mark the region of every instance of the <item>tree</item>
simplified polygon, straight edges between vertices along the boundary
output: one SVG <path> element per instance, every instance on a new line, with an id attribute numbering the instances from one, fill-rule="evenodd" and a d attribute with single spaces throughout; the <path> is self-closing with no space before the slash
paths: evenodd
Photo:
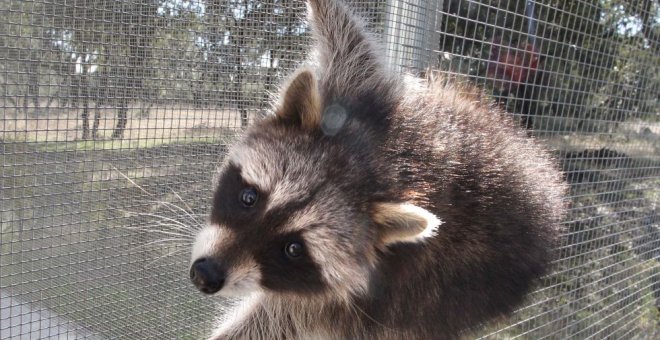
<path id="1" fill-rule="evenodd" d="M 555 130 L 574 131 L 585 128 L 608 128 L 589 126 L 594 118 L 617 121 L 654 111 L 641 107 L 650 101 L 646 89 L 658 87 L 657 78 L 648 73 L 635 71 L 649 66 L 649 61 L 657 61 L 657 33 L 660 29 L 652 23 L 657 17 L 658 4 L 654 1 L 604 0 L 551 1 L 541 4 L 528 1 L 500 1 L 494 7 L 490 1 L 473 2 L 445 1 L 443 9 L 448 15 L 442 17 L 441 39 L 439 49 L 448 53 L 440 53 L 438 63 L 444 68 L 470 75 L 475 80 L 488 78 L 490 88 L 508 110 L 521 116 L 523 125 L 529 128 L 543 129 L 552 120 Z M 634 111 L 621 110 L 622 106 L 640 108 Z M 618 98 L 615 103 L 600 98 Z"/>

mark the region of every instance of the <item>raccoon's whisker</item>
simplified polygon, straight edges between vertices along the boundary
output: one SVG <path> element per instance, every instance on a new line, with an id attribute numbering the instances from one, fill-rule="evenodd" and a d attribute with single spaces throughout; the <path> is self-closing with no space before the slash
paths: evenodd
<path id="1" fill-rule="evenodd" d="M 141 230 L 147 231 L 156 230 L 161 230 L 160 228 L 172 229 L 173 230 L 191 232 L 196 232 L 192 228 L 188 226 L 184 227 L 178 224 L 158 222 L 157 223 L 135 226 L 128 226 L 124 227 L 127 229 L 140 231 Z"/>
<path id="2" fill-rule="evenodd" d="M 191 220 L 194 224 L 201 225 L 201 224 L 190 212 L 183 208 L 173 203 L 164 201 L 156 201 L 158 200 L 149 202 L 159 204 L 165 205 L 172 213 L 184 212 L 182 213 Z"/>
<path id="3" fill-rule="evenodd" d="M 180 254 L 183 252 L 189 250 L 186 248 L 181 248 L 183 249 L 178 249 L 158 256 L 151 261 L 146 264 L 145 267 L 148 267 L 159 261 L 163 260 L 169 257 Z"/>
<path id="4" fill-rule="evenodd" d="M 175 228 L 192 232 L 197 232 L 193 225 L 191 225 L 181 222 L 176 224 L 174 223 L 167 223 L 163 221 L 158 221 L 157 224 L 162 226 Z"/>
<path id="5" fill-rule="evenodd" d="M 289 328 L 282 324 L 281 319 L 278 319 L 276 315 L 274 315 L 274 311 L 271 311 L 270 315 L 269 315 L 272 324 L 276 324 L 277 326 L 277 332 L 279 332 L 279 334 L 285 334 L 284 338 L 292 338 L 291 333 L 290 335 L 291 331 Z M 280 302 L 281 310 L 286 310 L 282 304 L 281 300 Z M 292 314 L 294 315 L 290 315 L 291 318 L 295 318 L 297 314 L 293 313 Z"/>
<path id="6" fill-rule="evenodd" d="M 197 232 L 193 227 L 186 225 L 181 225 L 177 224 L 160 222 L 155 222 L 157 223 L 142 226 L 133 228 L 139 230 L 140 228 L 144 228 L 148 230 L 160 230 L 164 229 L 179 232 L 184 232 L 192 236 Z"/>
<path id="7" fill-rule="evenodd" d="M 278 318 L 273 315 L 273 312 L 277 312 L 268 308 L 264 308 L 264 313 L 268 319 L 268 323 L 261 323 L 265 325 L 270 325 L 275 328 L 274 332 L 272 329 L 268 330 L 264 329 L 264 334 L 281 334 L 286 335 L 285 331 Z M 282 309 L 281 302 L 278 301 L 278 311 L 283 313 Z M 287 338 L 286 336 L 283 337 Z"/>
<path id="8" fill-rule="evenodd" d="M 400 331 L 394 328 L 388 326 L 376 320 L 371 316 L 363 310 L 356 304 L 355 304 L 352 300 L 348 302 L 352 305 L 352 307 L 363 315 L 368 319 L 373 322 L 377 325 L 383 328 L 396 333 L 400 333 Z"/>
<path id="9" fill-rule="evenodd" d="M 122 172 L 114 166 L 115 165 L 110 164 L 111 168 L 118 173 L 123 177 L 130 183 L 140 190 L 146 194 L 150 196 L 154 196 L 153 194 L 149 192 L 141 186 L 139 185 Z"/>
<path id="10" fill-rule="evenodd" d="M 165 201 L 159 200 L 149 200 L 145 202 L 147 202 L 162 205 L 164 205 L 170 212 L 178 214 L 179 212 L 180 211 L 187 215 L 189 214 L 189 212 L 177 205 L 173 203 Z"/>
<path id="11" fill-rule="evenodd" d="M 133 247 L 129 248 L 129 252 L 134 252 L 146 250 L 151 250 L 162 249 L 166 247 L 180 247 L 189 249 L 191 245 L 189 239 L 175 238 L 167 238 L 165 239 L 160 239 L 142 244 L 139 244 Z"/>
<path id="12" fill-rule="evenodd" d="M 167 228 L 175 230 L 184 231 L 192 233 L 197 232 L 191 226 L 187 225 L 183 225 L 171 223 L 160 222 L 156 222 L 156 223 L 142 226 L 142 227 L 147 228 Z M 135 227 L 136 229 L 141 227 Z"/>
<path id="13" fill-rule="evenodd" d="M 187 216 L 191 218 L 191 220 L 192 220 L 199 225 L 201 225 L 201 223 L 196 219 L 192 216 L 196 216 L 193 213 L 194 210 L 188 205 L 176 191 L 171 188 L 170 189 L 172 192 L 186 208 L 188 210 L 185 210 L 175 205 L 177 207 L 186 213 Z"/>
<path id="14" fill-rule="evenodd" d="M 177 242 L 184 241 L 190 241 L 190 239 L 188 238 L 167 238 L 165 239 L 160 239 L 148 242 L 143 244 L 142 246 L 159 245 L 164 244 L 177 245 L 182 244 Z"/>
<path id="15" fill-rule="evenodd" d="M 194 236 L 189 234 L 185 234 L 177 232 L 162 230 L 153 229 L 151 230 L 146 230 L 149 232 L 160 233 L 160 234 L 176 236 L 184 237 L 188 239 L 194 239 Z"/>
<path id="16" fill-rule="evenodd" d="M 356 320 L 360 320 L 360 324 L 361 322 L 360 317 L 360 313 L 358 313 L 355 307 L 355 305 L 352 301 L 348 301 L 344 304 L 348 307 L 350 314 L 351 314 L 355 316 Z"/>
<path id="17" fill-rule="evenodd" d="M 125 227 L 125 229 L 141 232 L 162 234 L 183 237 L 192 240 L 195 238 L 195 231 L 189 228 L 184 228 L 175 224 L 164 224 L 159 223 L 155 224 L 146 225 L 130 227 Z"/>
<path id="18" fill-rule="evenodd" d="M 261 313 L 262 319 L 264 318 L 267 320 L 261 320 L 260 325 L 260 332 L 262 338 L 268 334 L 282 334 L 282 330 L 279 324 L 278 320 L 273 319 L 273 317 L 270 312 L 270 309 L 262 303 L 263 309 L 262 307 L 263 312 Z M 280 310 L 279 306 L 275 310 Z"/>
<path id="19" fill-rule="evenodd" d="M 167 206 L 170 211 L 174 212 L 175 211 L 168 206 L 172 206 L 183 212 L 194 222 L 199 225 L 202 224 L 196 219 L 195 219 L 191 213 L 193 210 L 182 198 L 176 191 L 171 188 L 169 188 L 172 193 L 185 205 L 188 210 L 186 210 L 172 203 L 163 201 L 154 201 L 157 203 L 162 204 Z M 140 190 L 144 193 L 152 197 L 156 195 L 148 191 L 134 181 L 118 169 L 113 165 L 110 165 L 112 169 L 121 175 L 125 179 L 134 186 Z"/>
<path id="20" fill-rule="evenodd" d="M 184 227 L 188 227 L 187 225 L 175 219 L 161 215 L 152 213 L 136 213 L 128 211 L 122 210 L 123 211 L 129 214 L 144 217 L 151 217 L 158 218 L 162 220 L 168 221 L 181 226 Z"/>
<path id="21" fill-rule="evenodd" d="M 257 321 L 258 331 L 261 339 L 265 334 L 268 334 L 268 330 L 266 328 L 267 325 L 271 326 L 269 327 L 274 327 L 272 320 L 268 312 L 268 306 L 261 301 L 260 303 L 262 307 L 260 313 L 258 313 L 258 318 L 254 321 Z M 275 333 L 273 334 L 277 334 L 279 333 Z"/>
<path id="22" fill-rule="evenodd" d="M 261 312 L 257 313 L 257 317 L 255 320 L 255 324 L 257 327 L 257 331 L 259 335 L 260 339 L 261 338 L 266 334 L 265 325 L 271 324 L 271 319 L 268 314 L 268 309 L 266 305 L 261 300 L 260 305 L 262 306 L 261 308 Z M 264 318 L 266 318 L 269 320 L 264 320 Z"/>
<path id="23" fill-rule="evenodd" d="M 181 251 L 186 251 L 190 249 L 190 246 L 186 244 L 179 242 L 164 242 L 166 243 L 161 243 L 139 246 L 138 246 L 131 250 L 135 251 L 139 250 L 144 251 L 161 251 L 165 249 L 174 248 L 181 248 Z"/>

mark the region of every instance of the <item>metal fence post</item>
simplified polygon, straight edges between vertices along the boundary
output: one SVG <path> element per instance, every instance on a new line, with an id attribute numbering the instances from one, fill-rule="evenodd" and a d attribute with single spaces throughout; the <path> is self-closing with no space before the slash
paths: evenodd
<path id="1" fill-rule="evenodd" d="M 384 34 L 387 50 L 387 57 L 391 64 L 406 71 L 417 74 L 423 71 L 433 64 L 433 50 L 437 48 L 437 35 L 436 26 L 439 19 L 437 8 L 441 8 L 443 0 L 389 0 L 386 9 L 386 16 Z"/>

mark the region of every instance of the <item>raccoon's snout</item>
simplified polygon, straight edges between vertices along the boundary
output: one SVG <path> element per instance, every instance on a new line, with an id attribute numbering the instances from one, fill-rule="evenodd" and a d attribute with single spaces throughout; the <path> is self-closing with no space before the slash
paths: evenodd
<path id="1" fill-rule="evenodd" d="M 224 285 L 226 277 L 226 270 L 216 261 L 210 258 L 202 258 L 195 261 L 192 265 L 190 271 L 190 278 L 193 284 L 202 292 L 206 294 L 213 294 L 219 291 Z"/>

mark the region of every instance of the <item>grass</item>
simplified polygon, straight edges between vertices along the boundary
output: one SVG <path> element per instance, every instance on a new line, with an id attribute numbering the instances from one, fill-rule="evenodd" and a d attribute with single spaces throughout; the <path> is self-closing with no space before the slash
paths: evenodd
<path id="1" fill-rule="evenodd" d="M 173 195 L 163 191 L 171 188 L 202 213 L 210 194 L 208 185 L 215 166 L 222 157 L 224 147 L 217 143 L 209 143 L 209 138 L 191 137 L 150 145 L 141 151 L 129 143 L 130 148 L 111 148 L 100 153 L 98 146 L 92 149 L 80 147 L 80 143 L 106 143 L 110 141 L 71 142 L 60 147 L 44 142 L 6 142 L 0 146 L 0 189 L 0 227 L 0 286 L 11 295 L 36 306 L 41 306 L 103 337 L 132 339 L 139 338 L 200 338 L 211 320 L 199 315 L 212 315 L 212 305 L 190 286 L 186 275 L 187 257 L 183 251 L 177 256 L 166 256 L 170 246 L 145 246 L 157 238 L 157 234 L 126 228 L 145 224 L 145 219 L 124 214 L 121 210 L 160 212 L 153 200 L 178 200 Z M 143 194 L 130 181 L 151 190 L 156 197 Z"/>
<path id="2" fill-rule="evenodd" d="M 211 143 L 226 143 L 225 138 L 217 136 L 202 136 L 198 137 L 184 137 L 172 139 L 140 139 L 136 140 L 130 139 L 106 140 L 93 140 L 66 142 L 36 142 L 40 151 L 49 152 L 80 151 L 89 151 L 112 150 L 125 149 L 123 150 L 151 148 L 169 144 L 175 144 L 179 145 L 184 144 Z"/>
<path id="3" fill-rule="evenodd" d="M 543 139 L 553 149 L 567 152 L 576 151 L 581 151 L 587 149 L 597 149 L 606 148 L 617 151 L 624 152 L 629 156 L 637 158 L 656 158 L 660 151 L 660 124 L 651 124 L 641 121 L 636 122 L 624 122 L 620 123 L 616 133 L 598 133 L 584 134 L 574 133 L 563 135 L 554 135 Z"/>
<path id="4" fill-rule="evenodd" d="M 43 112 L 36 116 L 19 117 L 10 109 L 5 109 L 0 122 L 0 140 L 10 141 L 63 144 L 72 144 L 83 149 L 96 148 L 108 149 L 129 148 L 144 145 L 151 146 L 191 139 L 203 139 L 216 136 L 234 135 L 240 131 L 241 123 L 239 111 L 228 109 L 217 110 L 207 109 L 196 109 L 176 106 L 147 108 L 137 105 L 129 109 L 129 118 L 124 133 L 124 138 L 120 140 L 110 140 L 116 121 L 117 109 L 102 108 L 99 129 L 99 136 L 98 141 L 81 141 L 82 125 L 81 110 L 71 109 L 52 109 L 47 113 Z M 90 122 L 90 129 L 93 122 L 93 116 Z M 95 110 L 91 110 L 92 116 Z"/>

